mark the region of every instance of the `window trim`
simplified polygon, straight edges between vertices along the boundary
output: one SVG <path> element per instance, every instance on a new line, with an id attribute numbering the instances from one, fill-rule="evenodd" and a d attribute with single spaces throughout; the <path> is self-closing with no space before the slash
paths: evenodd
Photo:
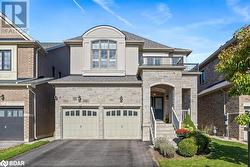
<path id="1" fill-rule="evenodd" d="M 118 58 L 117 53 L 118 48 L 117 45 L 117 41 L 113 40 L 105 39 L 97 39 L 99 40 L 95 40 L 91 41 L 90 51 L 91 55 L 90 68 L 94 70 L 107 69 L 117 69 L 117 56 Z M 103 50 L 107 50 L 107 67 L 101 67 L 102 58 L 101 57 L 101 51 Z M 94 61 L 93 56 L 94 56 L 93 52 L 94 50 L 98 50 L 98 67 L 93 67 L 93 59 Z M 115 50 L 115 65 L 110 67 L 109 65 L 111 61 L 110 60 L 110 50 Z M 108 43 L 108 49 L 101 49 L 101 41 L 107 41 Z M 110 42 L 114 42 L 116 45 L 116 49 L 110 49 L 109 46 Z M 99 48 L 97 49 L 93 49 L 92 47 L 94 42 L 98 42 L 99 44 Z"/>
<path id="2" fill-rule="evenodd" d="M 0 71 L 12 71 L 12 50 L 10 49 L 0 49 L 0 52 L 2 52 L 2 54 L 0 54 L 1 58 L 2 56 L 2 61 L 0 63 L 2 64 L 2 68 L 0 68 Z M 3 52 L 4 53 L 6 51 L 9 51 L 10 53 L 10 68 L 8 69 L 3 69 L 4 67 L 4 58 L 5 60 Z"/>
<path id="3" fill-rule="evenodd" d="M 201 73 L 199 79 L 200 84 L 204 84 L 205 82 L 205 70 L 201 70 Z"/>

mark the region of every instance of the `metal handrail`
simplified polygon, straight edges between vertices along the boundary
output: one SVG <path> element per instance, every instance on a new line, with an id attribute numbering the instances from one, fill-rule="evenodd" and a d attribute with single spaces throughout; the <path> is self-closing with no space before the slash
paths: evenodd
<path id="1" fill-rule="evenodd" d="M 172 108 L 172 123 L 175 128 L 176 129 L 180 129 L 181 127 L 181 121 L 178 117 L 173 107 Z"/>
<path id="2" fill-rule="evenodd" d="M 150 131 L 153 145 L 154 143 L 155 145 L 156 133 L 156 122 L 153 110 L 152 106 L 150 109 L 150 116 L 151 120 Z"/>

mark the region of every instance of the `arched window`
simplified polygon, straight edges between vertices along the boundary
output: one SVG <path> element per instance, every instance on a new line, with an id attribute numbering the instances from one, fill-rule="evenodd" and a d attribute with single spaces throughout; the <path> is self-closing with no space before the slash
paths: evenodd
<path id="1" fill-rule="evenodd" d="M 92 58 L 91 67 L 94 68 L 116 68 L 117 60 L 117 55 L 116 51 L 117 49 L 117 45 L 115 41 L 107 40 L 100 40 L 96 41 L 93 41 L 91 46 Z"/>

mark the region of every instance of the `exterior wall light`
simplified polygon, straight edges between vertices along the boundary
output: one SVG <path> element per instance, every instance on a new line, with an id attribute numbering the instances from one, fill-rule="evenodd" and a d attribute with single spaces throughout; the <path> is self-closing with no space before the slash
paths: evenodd
<path id="1" fill-rule="evenodd" d="M 77 97 L 79 103 L 80 102 L 81 102 L 82 99 L 80 95 Z"/>
<path id="2" fill-rule="evenodd" d="M 123 101 L 123 96 L 120 96 L 120 103 L 124 102 Z"/>
<path id="3" fill-rule="evenodd" d="M 1 101 L 4 101 L 5 100 L 5 96 L 2 94 L 0 97 Z"/>

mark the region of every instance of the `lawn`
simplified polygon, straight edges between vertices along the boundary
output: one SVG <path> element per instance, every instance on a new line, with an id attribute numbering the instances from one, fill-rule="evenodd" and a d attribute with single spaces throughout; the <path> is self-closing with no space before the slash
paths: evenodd
<path id="1" fill-rule="evenodd" d="M 211 148 L 211 153 L 205 156 L 195 156 L 191 158 L 181 158 L 183 157 L 178 158 L 162 160 L 159 161 L 160 167 L 212 167 L 240 167 L 247 166 L 248 157 L 247 154 L 247 145 L 234 142 L 225 141 L 214 139 L 212 139 Z"/>
<path id="2" fill-rule="evenodd" d="M 17 146 L 2 150 L 0 150 L 0 161 L 2 160 L 6 160 L 11 158 L 13 157 L 29 151 L 33 149 L 37 148 L 48 143 L 48 141 L 40 141 L 30 144 L 22 144 Z"/>

